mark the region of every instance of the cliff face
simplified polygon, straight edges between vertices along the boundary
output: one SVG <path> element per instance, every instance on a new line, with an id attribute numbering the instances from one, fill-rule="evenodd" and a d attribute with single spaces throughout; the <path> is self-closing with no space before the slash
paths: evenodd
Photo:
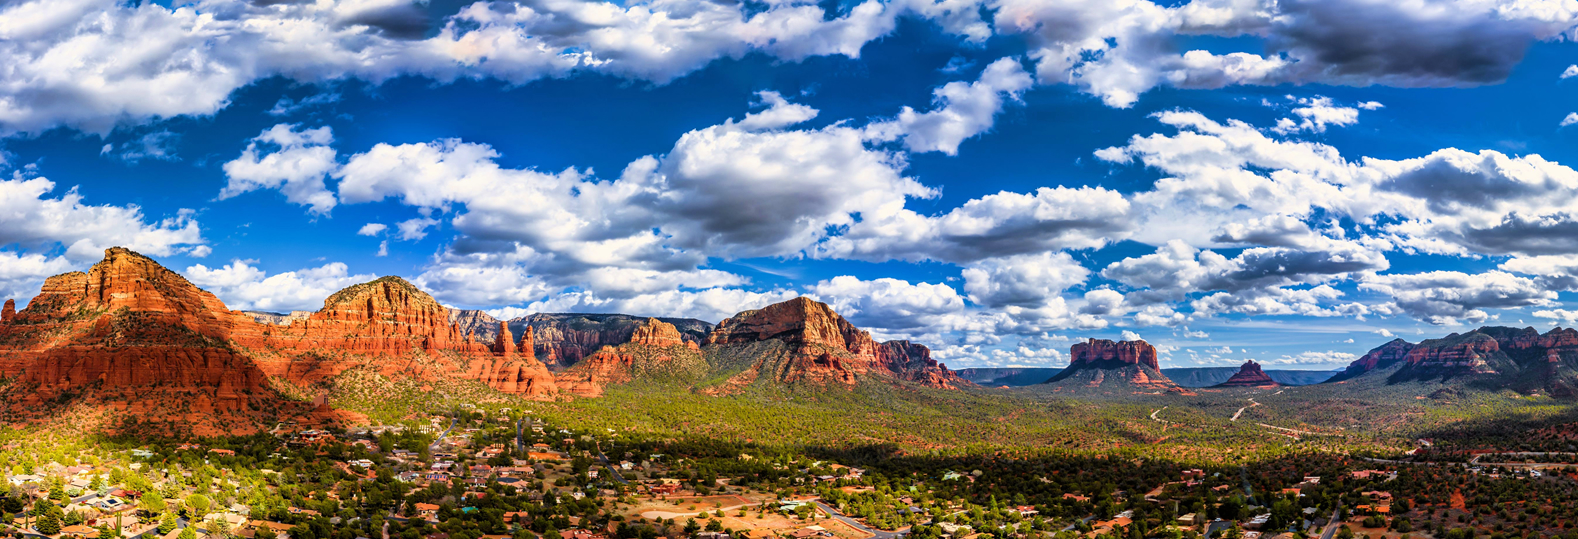
<path id="1" fill-rule="evenodd" d="M 547 364 L 556 368 L 566 368 L 574 365 L 593 353 L 607 346 L 618 346 L 631 341 L 635 331 L 646 323 L 647 318 L 620 314 L 564 314 L 540 313 L 509 321 L 509 326 L 519 332 L 530 326 L 536 337 L 534 353 Z M 659 320 L 673 327 L 681 340 L 699 345 L 712 330 L 713 325 L 700 320 L 676 318 L 660 318 Z"/>
<path id="2" fill-rule="evenodd" d="M 63 401 L 89 400 L 149 422 L 170 422 L 200 434 L 254 431 L 274 418 L 274 414 L 309 416 L 313 411 L 282 398 L 265 385 L 266 374 L 225 339 L 237 324 L 253 323 L 247 316 L 232 313 L 215 297 L 144 256 L 115 247 L 87 272 L 72 272 L 47 279 L 41 292 L 23 311 L 10 316 L 0 328 L 0 375 L 17 378 L 6 390 L 0 412 L 7 421 L 28 421 L 42 418 Z"/>
<path id="3" fill-rule="evenodd" d="M 629 383 L 639 378 L 654 381 L 679 378 L 702 373 L 707 367 L 700 357 L 699 346 L 693 341 L 685 341 L 675 325 L 650 317 L 633 331 L 629 342 L 615 346 L 605 346 L 568 369 L 556 374 L 556 384 L 563 390 L 579 396 L 594 397 L 602 395 L 607 386 Z"/>
<path id="4" fill-rule="evenodd" d="M 515 354 L 512 339 L 490 346 L 467 338 L 432 297 L 396 276 L 348 287 L 327 299 L 322 311 L 281 320 L 228 310 L 217 297 L 192 285 L 183 277 L 132 251 L 114 247 L 87 272 L 73 272 L 49 278 L 27 309 L 7 317 L 0 327 L 0 375 L 18 379 L 7 390 L 11 406 L 0 413 L 21 420 L 44 412 L 41 405 L 70 395 L 102 402 L 155 419 L 178 418 L 201 434 L 250 432 L 291 414 L 335 415 L 325 410 L 300 408 L 271 389 L 268 379 L 273 377 L 308 388 L 353 367 L 372 368 L 387 376 L 473 379 L 505 392 L 548 398 L 556 393 L 551 374 L 532 357 Z"/>
<path id="5" fill-rule="evenodd" d="M 1347 369 L 1332 378 L 1328 382 L 1338 382 L 1350 379 L 1374 370 L 1385 369 L 1404 361 L 1416 345 L 1398 338 L 1372 350 L 1349 365 Z"/>
<path id="6" fill-rule="evenodd" d="M 783 346 L 756 359 L 732 381 L 735 386 L 761 379 L 772 379 L 784 383 L 806 383 L 853 386 L 868 376 L 904 380 L 936 388 L 952 388 L 968 384 L 951 371 L 931 360 L 929 350 L 920 345 L 900 341 L 879 347 L 868 333 L 855 327 L 823 303 L 801 297 L 756 310 L 742 312 L 720 323 L 707 338 L 706 349 L 727 355 L 749 356 L 759 343 L 773 342 Z"/>
<path id="7" fill-rule="evenodd" d="M 1155 347 L 1142 340 L 1117 342 L 1109 340 L 1092 339 L 1072 345 L 1070 365 L 1044 383 L 1056 386 L 1077 386 L 1169 390 L 1177 391 L 1181 389 L 1161 372 Z"/>
<path id="8" fill-rule="evenodd" d="M 1543 334 L 1532 328 L 1483 327 L 1463 334 L 1454 333 L 1442 338 L 1424 340 L 1416 345 L 1397 339 L 1373 350 L 1354 362 L 1333 381 L 1351 380 L 1376 371 L 1390 372 L 1386 382 L 1397 383 L 1415 380 L 1454 381 L 1492 389 L 1512 389 L 1520 391 L 1545 391 L 1558 396 L 1578 396 L 1578 330 L 1555 328 Z"/>
<path id="9" fill-rule="evenodd" d="M 1251 360 L 1243 364 L 1238 372 L 1217 387 L 1275 387 L 1280 385 L 1264 372 L 1259 364 Z"/>
<path id="10" fill-rule="evenodd" d="M 1117 342 L 1109 340 L 1092 339 L 1086 342 L 1076 343 L 1071 348 L 1071 366 L 1108 366 L 1115 364 L 1144 366 L 1159 371 L 1160 369 L 1155 348 L 1147 342 L 1142 340 Z"/>

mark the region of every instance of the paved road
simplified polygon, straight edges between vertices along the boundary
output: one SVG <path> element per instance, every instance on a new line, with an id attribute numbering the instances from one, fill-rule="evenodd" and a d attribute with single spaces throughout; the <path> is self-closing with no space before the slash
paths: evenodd
<path id="1" fill-rule="evenodd" d="M 841 513 L 819 500 L 812 501 L 821 509 L 835 519 L 863 532 L 873 534 L 872 539 L 895 539 L 903 537 L 907 532 L 902 530 L 893 532 L 877 530 L 866 526 L 855 520 Z"/>
<path id="2" fill-rule="evenodd" d="M 1320 535 L 1319 539 L 1332 539 L 1334 535 L 1342 523 L 1337 521 L 1338 514 L 1340 511 L 1340 504 L 1339 507 L 1334 510 L 1325 529 Z"/>
<path id="3" fill-rule="evenodd" d="M 610 465 L 607 456 L 599 449 L 599 458 L 601 463 L 612 475 L 615 480 L 622 484 L 629 484 L 622 476 L 619 471 Z"/>
<path id="4" fill-rule="evenodd" d="M 453 418 L 450 425 L 429 447 L 430 452 L 436 452 L 444 439 L 447 435 L 454 427 L 458 423 L 458 418 Z"/>

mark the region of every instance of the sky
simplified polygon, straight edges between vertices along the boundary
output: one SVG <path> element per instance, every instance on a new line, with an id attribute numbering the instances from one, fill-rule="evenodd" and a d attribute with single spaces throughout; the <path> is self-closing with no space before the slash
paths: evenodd
<path id="1" fill-rule="evenodd" d="M 1251 358 L 1272 368 L 1335 369 L 1394 337 L 1417 341 L 1490 324 L 1548 329 L 1578 322 L 1578 96 L 1578 0 L 1200 0 L 1157 3 L 1131 0 L 697 0 L 595 1 L 225 0 L 181 1 L 13 0 L 0 8 L 0 295 L 25 304 L 48 276 L 90 267 L 108 246 L 125 246 L 153 257 L 239 310 L 314 310 L 335 290 L 383 275 L 403 275 L 448 305 L 510 318 L 537 312 L 609 312 L 718 320 L 803 294 L 825 302 L 878 338 L 920 341 L 951 367 L 1066 366 L 1069 345 L 1085 338 L 1144 339 L 1159 347 L 1163 367 L 1232 366 Z"/>

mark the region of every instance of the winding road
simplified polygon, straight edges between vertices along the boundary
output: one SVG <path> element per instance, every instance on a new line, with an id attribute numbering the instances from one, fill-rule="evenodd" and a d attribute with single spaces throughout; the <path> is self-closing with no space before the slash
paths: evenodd
<path id="1" fill-rule="evenodd" d="M 819 500 L 812 501 L 822 510 L 833 518 L 858 530 L 863 532 L 872 534 L 872 539 L 895 539 L 903 537 L 907 532 L 903 530 L 890 532 L 873 529 L 841 513 Z"/>
<path id="2" fill-rule="evenodd" d="M 1248 409 L 1253 407 L 1260 406 L 1260 404 L 1252 398 L 1247 399 L 1252 405 L 1241 408 L 1234 414 L 1230 420 L 1236 422 L 1240 417 L 1243 412 Z"/>

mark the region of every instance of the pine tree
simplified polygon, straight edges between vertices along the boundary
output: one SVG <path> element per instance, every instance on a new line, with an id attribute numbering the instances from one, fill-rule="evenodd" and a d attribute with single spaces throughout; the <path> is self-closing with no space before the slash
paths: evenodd
<path id="1" fill-rule="evenodd" d="M 167 534 L 176 528 L 177 524 L 174 512 L 165 512 L 162 516 L 158 528 L 160 535 Z"/>

